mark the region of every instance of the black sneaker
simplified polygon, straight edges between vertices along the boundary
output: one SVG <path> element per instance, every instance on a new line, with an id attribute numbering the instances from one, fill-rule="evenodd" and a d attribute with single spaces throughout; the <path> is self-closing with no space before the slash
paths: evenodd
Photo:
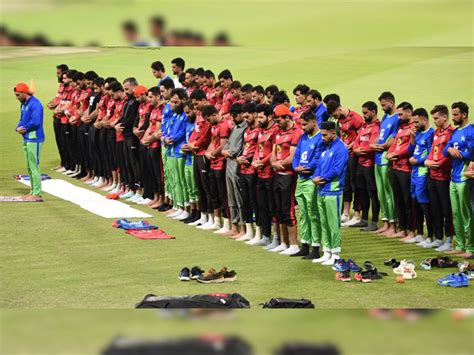
<path id="1" fill-rule="evenodd" d="M 309 245 L 307 244 L 302 244 L 302 246 L 299 252 L 295 253 L 290 255 L 290 257 L 303 257 L 308 255 L 309 253 Z"/>
<path id="2" fill-rule="evenodd" d="M 191 219 L 185 222 L 185 224 L 188 224 L 193 223 L 200 219 L 201 217 L 201 212 L 197 211 L 196 215 Z"/>
<path id="3" fill-rule="evenodd" d="M 191 279 L 194 280 L 195 280 L 201 277 L 203 273 L 203 271 L 200 267 L 196 266 L 194 266 L 191 270 Z"/>
<path id="4" fill-rule="evenodd" d="M 216 272 L 216 270 L 212 268 L 207 272 L 203 275 L 200 276 L 197 280 L 198 282 L 207 284 L 210 283 L 220 283 L 224 282 L 224 274 L 220 272 Z"/>
<path id="5" fill-rule="evenodd" d="M 232 282 L 236 280 L 237 278 L 236 273 L 234 270 L 228 271 L 226 267 L 223 267 L 220 272 L 223 276 L 224 278 L 224 282 Z"/>
<path id="6" fill-rule="evenodd" d="M 180 272 L 179 277 L 178 275 L 179 280 L 184 281 L 190 281 L 190 272 L 189 268 L 185 267 Z"/>
<path id="7" fill-rule="evenodd" d="M 311 260 L 316 259 L 320 257 L 320 248 L 314 245 L 310 253 L 302 258 L 302 259 L 307 260 Z"/>
<path id="8" fill-rule="evenodd" d="M 350 228 L 363 228 L 368 227 L 368 223 L 367 220 L 360 220 L 359 222 L 350 226 Z"/>
<path id="9" fill-rule="evenodd" d="M 196 212 L 197 212 L 196 210 L 192 210 L 191 213 L 186 219 L 180 221 L 186 224 L 187 223 L 196 216 Z"/>

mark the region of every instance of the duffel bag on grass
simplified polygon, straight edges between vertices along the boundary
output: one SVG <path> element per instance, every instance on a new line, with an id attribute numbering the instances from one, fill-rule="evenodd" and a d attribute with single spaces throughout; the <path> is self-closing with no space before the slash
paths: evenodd
<path id="1" fill-rule="evenodd" d="M 309 300 L 305 299 L 297 299 L 277 298 L 272 298 L 271 300 L 266 303 L 263 304 L 263 308 L 315 308 L 314 304 Z"/>
<path id="2" fill-rule="evenodd" d="M 161 297 L 151 294 L 147 295 L 143 300 L 136 305 L 136 308 L 216 308 L 250 308 L 250 304 L 249 301 L 239 294 L 235 293 L 232 294 L 222 293 L 216 294 L 203 294 L 191 296 L 171 297 Z"/>

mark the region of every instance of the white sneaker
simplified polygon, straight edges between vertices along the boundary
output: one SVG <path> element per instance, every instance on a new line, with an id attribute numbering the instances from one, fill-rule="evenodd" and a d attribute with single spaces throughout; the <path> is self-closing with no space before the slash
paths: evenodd
<path id="1" fill-rule="evenodd" d="M 104 191 L 110 192 L 117 188 L 117 184 L 112 184 L 112 185 L 105 189 Z"/>
<path id="2" fill-rule="evenodd" d="M 340 256 L 336 254 L 332 254 L 330 259 L 329 259 L 326 261 L 321 263 L 321 265 L 330 266 L 334 265 L 335 261 L 339 259 L 340 257 Z"/>
<path id="3" fill-rule="evenodd" d="M 344 224 L 348 222 L 350 218 L 349 215 L 343 214 L 341 216 L 341 224 Z"/>
<path id="4" fill-rule="evenodd" d="M 173 219 L 175 219 L 173 218 L 181 214 L 184 210 L 180 208 L 179 208 L 173 213 L 166 216 Z"/>
<path id="5" fill-rule="evenodd" d="M 355 224 L 360 222 L 360 218 L 358 217 L 352 217 L 352 219 L 350 219 L 350 220 L 346 222 L 341 224 L 341 225 L 345 227 L 349 227 Z"/>
<path id="6" fill-rule="evenodd" d="M 417 246 L 424 247 L 424 245 L 429 244 L 427 243 L 431 243 L 431 239 L 426 239 L 421 242 L 419 243 L 416 243 Z"/>
<path id="7" fill-rule="evenodd" d="M 249 245 L 253 245 L 261 239 L 261 237 L 256 235 L 253 238 L 245 242 L 245 244 Z"/>
<path id="8" fill-rule="evenodd" d="M 421 246 L 424 248 L 430 248 L 429 246 L 432 242 L 433 241 L 429 238 L 427 238 L 423 244 Z"/>
<path id="9" fill-rule="evenodd" d="M 182 212 L 184 213 L 182 213 L 178 216 L 173 219 L 179 220 L 180 220 L 180 221 L 185 219 L 189 217 L 190 216 L 189 212 L 185 211 Z"/>
<path id="10" fill-rule="evenodd" d="M 128 202 L 136 202 L 136 200 L 140 197 L 142 196 L 136 192 L 135 191 L 134 195 L 127 199 Z"/>
<path id="11" fill-rule="evenodd" d="M 136 202 L 141 205 L 145 205 L 151 202 L 152 200 L 148 198 L 144 198 L 146 199 L 142 199 L 140 202 Z"/>
<path id="12" fill-rule="evenodd" d="M 322 257 L 315 259 L 312 260 L 313 263 L 322 263 L 328 261 L 330 258 L 331 260 L 331 254 L 328 252 L 324 252 Z"/>
<path id="13" fill-rule="evenodd" d="M 424 242 L 424 237 L 422 235 L 418 235 L 408 240 L 407 240 L 403 242 L 408 243 L 410 244 Z"/>
<path id="14" fill-rule="evenodd" d="M 144 201 L 144 200 L 142 196 L 138 196 L 140 197 L 136 199 L 133 201 L 137 204 L 142 204 L 140 203 Z"/>
<path id="15" fill-rule="evenodd" d="M 283 255 L 291 255 L 299 252 L 300 250 L 298 246 L 299 245 L 290 245 L 290 247 L 283 251 L 278 254 Z"/>
<path id="16" fill-rule="evenodd" d="M 230 232 L 230 220 L 228 218 L 224 218 L 223 220 L 224 222 L 222 228 L 221 228 L 213 233 L 217 234 L 224 234 Z"/>
<path id="17" fill-rule="evenodd" d="M 285 243 L 281 243 L 278 247 L 268 250 L 270 252 L 277 252 L 279 253 L 284 251 L 288 249 L 288 247 Z"/>
<path id="18" fill-rule="evenodd" d="M 443 244 L 439 247 L 434 250 L 441 252 L 444 252 L 452 250 L 452 240 L 451 238 L 447 238 Z"/>
<path id="19" fill-rule="evenodd" d="M 134 195 L 133 191 L 127 191 L 125 192 L 119 196 L 119 197 L 123 199 L 127 199 L 133 196 Z"/>
<path id="20" fill-rule="evenodd" d="M 209 225 L 203 226 L 202 229 L 205 230 L 218 230 L 223 227 L 222 226 L 220 222 L 220 217 L 214 217 L 214 221 Z"/>
<path id="21" fill-rule="evenodd" d="M 99 181 L 99 177 L 96 176 L 94 179 L 86 183 L 89 185 L 93 185 Z"/>
<path id="22" fill-rule="evenodd" d="M 440 247 L 443 243 L 442 244 L 442 240 L 436 239 L 423 247 L 428 248 L 436 248 Z"/>
<path id="23" fill-rule="evenodd" d="M 270 244 L 270 238 L 265 236 L 259 240 L 254 244 L 252 245 L 257 246 L 265 246 L 269 244 Z"/>
<path id="24" fill-rule="evenodd" d="M 263 248 L 263 249 L 270 250 L 275 248 L 279 246 L 280 244 L 280 238 L 278 236 L 274 236 L 272 242 Z"/>
<path id="25" fill-rule="evenodd" d="M 208 221 L 203 224 L 196 227 L 199 229 L 203 229 L 208 226 L 210 226 L 214 224 L 214 218 L 211 216 L 209 216 Z"/>

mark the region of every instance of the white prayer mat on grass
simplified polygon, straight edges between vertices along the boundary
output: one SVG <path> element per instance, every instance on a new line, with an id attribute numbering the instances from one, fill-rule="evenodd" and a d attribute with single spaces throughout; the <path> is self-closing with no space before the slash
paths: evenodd
<path id="1" fill-rule="evenodd" d="M 43 202 L 41 201 L 28 200 L 23 196 L 0 196 L 0 202 Z"/>
<path id="2" fill-rule="evenodd" d="M 82 208 L 90 212 L 105 218 L 142 218 L 153 217 L 150 215 L 145 213 L 117 200 L 109 200 L 104 196 L 84 188 L 79 187 L 61 179 L 53 179 L 42 181 L 42 191 L 80 206 Z M 28 180 L 17 180 L 20 182 L 29 186 L 31 182 Z"/>

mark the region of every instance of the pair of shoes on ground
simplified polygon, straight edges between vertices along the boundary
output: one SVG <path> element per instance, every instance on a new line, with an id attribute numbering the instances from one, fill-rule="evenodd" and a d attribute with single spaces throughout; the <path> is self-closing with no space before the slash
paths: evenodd
<path id="1" fill-rule="evenodd" d="M 467 287 L 469 283 L 467 274 L 462 273 L 454 274 L 455 273 L 448 275 L 443 278 L 438 279 L 438 285 L 443 286 L 456 287 L 454 288 L 461 287 Z"/>
<path id="2" fill-rule="evenodd" d="M 413 279 L 417 277 L 417 274 L 415 270 L 415 263 L 411 260 L 408 261 L 404 259 L 400 261 L 399 265 L 397 267 L 393 267 L 393 272 L 396 274 L 400 275 L 406 280 Z"/>
<path id="3" fill-rule="evenodd" d="M 196 266 L 190 269 L 186 267 L 182 269 L 178 277 L 181 281 L 185 281 L 196 280 L 201 283 L 213 283 L 232 282 L 237 279 L 237 273 L 233 270 L 229 271 L 225 266 L 217 273 L 215 269 L 211 268 L 208 272 L 204 273 L 200 267 Z"/>
<path id="4" fill-rule="evenodd" d="M 444 252 L 452 250 L 452 238 L 450 237 L 446 238 L 444 241 L 439 239 L 432 240 L 429 238 L 425 239 L 422 235 L 418 235 L 411 238 L 404 238 L 400 240 L 408 244 L 414 244 L 421 247 L 426 248 L 435 248 L 435 250 L 440 252 Z"/>
<path id="5" fill-rule="evenodd" d="M 429 270 L 433 267 L 443 268 L 458 267 L 459 263 L 451 259 L 450 257 L 446 256 L 439 256 L 435 258 L 428 258 L 421 262 L 420 266 L 425 270 Z"/>
<path id="6" fill-rule="evenodd" d="M 355 281 L 357 281 L 365 283 L 370 283 L 375 280 L 381 279 L 385 276 L 388 276 L 388 274 L 383 272 L 379 272 L 372 262 L 368 261 L 364 261 L 364 271 L 360 270 L 360 271 L 355 273 L 354 278 Z M 340 281 L 350 281 L 350 274 L 347 278 L 344 274 Z"/>

